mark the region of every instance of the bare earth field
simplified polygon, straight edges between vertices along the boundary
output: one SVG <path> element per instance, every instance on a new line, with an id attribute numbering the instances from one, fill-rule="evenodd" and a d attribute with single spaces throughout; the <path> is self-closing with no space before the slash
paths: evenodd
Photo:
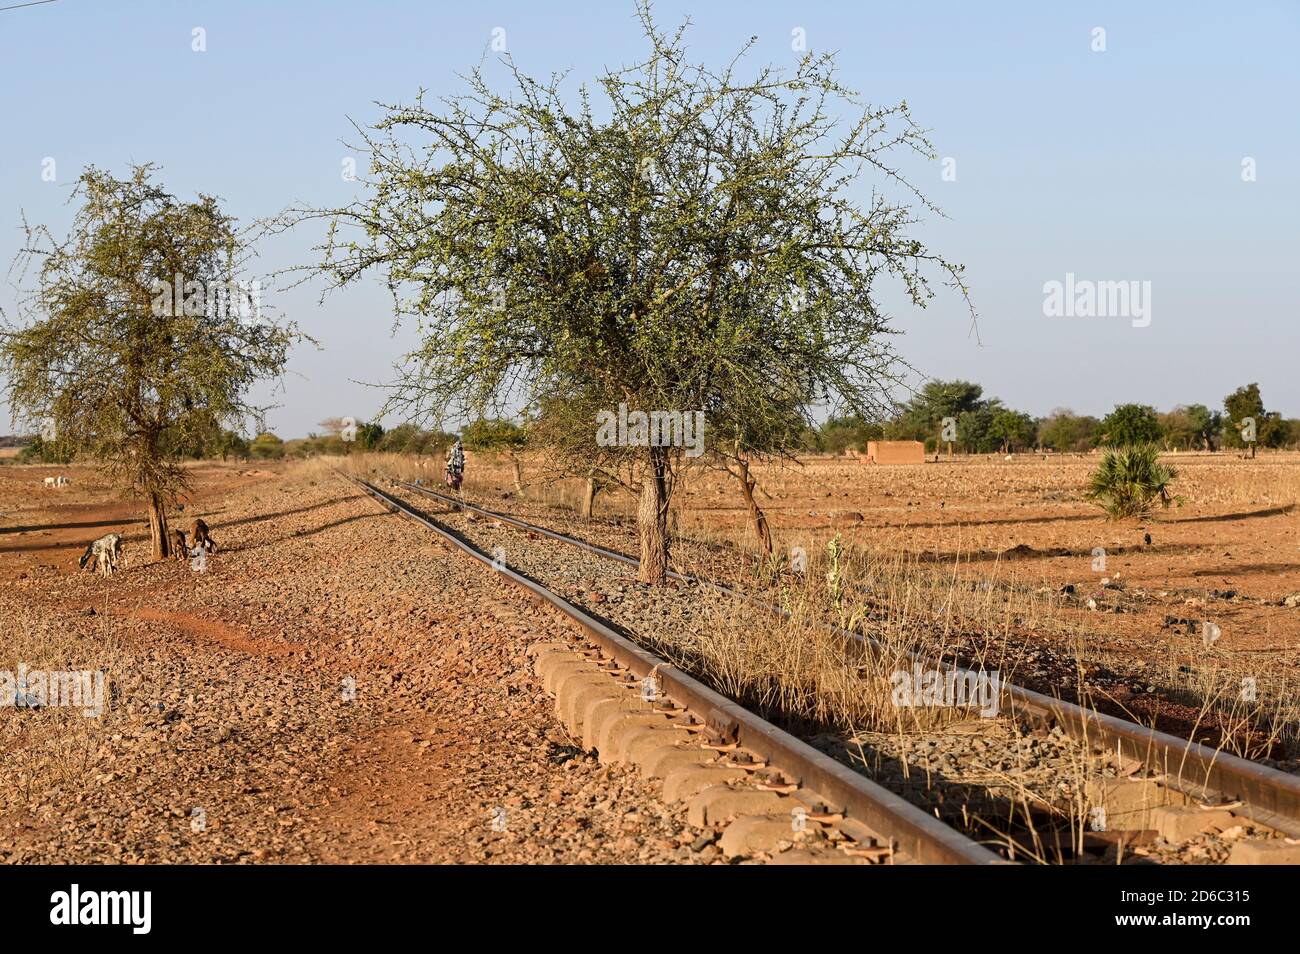
<path id="1" fill-rule="evenodd" d="M 1188 642 L 1161 630 L 1164 613 L 1185 605 L 1210 606 L 1222 633 L 1217 649 L 1253 653 L 1300 651 L 1300 608 L 1282 606 L 1285 597 L 1300 592 L 1300 454 L 1267 454 L 1253 461 L 1224 453 L 1166 455 L 1181 473 L 1175 485 L 1182 504 L 1157 513 L 1148 521 L 1111 522 L 1082 493 L 1098 457 L 1017 455 L 1013 460 L 978 458 L 881 467 L 850 458 L 821 458 L 756 468 L 760 500 L 780 549 L 818 551 L 834 536 L 865 550 L 911 554 L 916 561 L 973 576 L 1058 588 L 1073 583 L 1082 594 L 1101 590 L 1103 579 L 1152 594 L 1156 601 L 1140 611 L 1089 622 L 1099 635 L 1155 637 L 1179 647 Z M 685 537 L 755 549 L 735 478 L 701 470 L 688 474 L 675 499 Z M 514 497 L 508 467 L 488 460 L 467 474 L 467 489 L 489 498 Z M 576 501 L 577 487 L 552 485 L 501 506 L 534 501 L 565 509 Z M 629 518 L 634 509 L 627 493 L 599 496 L 596 515 Z M 1104 564 L 1094 568 L 1097 547 L 1105 551 Z"/>
<path id="2" fill-rule="evenodd" d="M 921 561 L 1029 584 L 1099 586 L 1102 577 L 1122 582 L 1127 588 L 1178 593 L 1167 604 L 1195 598 L 1212 601 L 1223 633 L 1220 648 L 1256 652 L 1300 649 L 1300 613 L 1277 604 L 1300 588 L 1300 455 L 1271 455 L 1249 462 L 1229 454 L 1166 456 L 1181 472 L 1176 488 L 1183 505 L 1158 513 L 1147 522 L 1110 522 L 1082 493 L 1097 458 L 1017 456 L 1013 461 L 978 459 L 910 466 L 876 466 L 843 459 L 821 459 L 763 470 L 759 480 L 771 497 L 759 497 L 782 544 L 816 549 L 837 531 L 849 542 L 865 548 L 913 553 Z M 682 500 L 684 532 L 736 537 L 745 515 L 733 482 L 713 477 L 691 481 Z M 1107 631 L 1151 634 L 1145 614 L 1108 621 Z M 1093 569 L 1095 547 L 1105 549 L 1105 568 Z M 1213 597 L 1228 590 L 1264 603 Z"/>
<path id="3" fill-rule="evenodd" d="M 1180 473 L 1174 487 L 1181 503 L 1144 521 L 1113 522 L 1082 495 L 1098 455 L 940 459 L 920 465 L 875 466 L 846 456 L 756 467 L 758 494 L 780 552 L 818 555 L 836 535 L 848 547 L 967 583 L 1027 593 L 1024 610 L 989 622 L 1016 646 L 1038 646 L 1089 664 L 1091 676 L 1102 677 L 1100 703 L 1113 702 L 1112 710 L 1145 722 L 1173 715 L 1162 727 L 1181 732 L 1202 721 L 1203 703 L 1236 695 L 1243 679 L 1253 679 L 1285 728 L 1285 756 L 1296 759 L 1297 675 L 1300 671 L 1300 605 L 1285 605 L 1300 589 L 1300 454 L 1264 454 L 1252 461 L 1223 453 L 1166 455 Z M 698 467 L 687 472 L 674 497 L 681 536 L 730 552 L 757 550 L 735 478 Z M 535 479 L 525 498 L 515 493 L 509 466 L 488 458 L 467 471 L 466 492 L 503 508 L 570 521 L 580 493 L 576 482 Z M 627 526 L 635 509 L 631 495 L 617 490 L 597 497 L 595 529 L 612 519 Z M 635 536 L 604 542 L 635 551 Z M 735 578 L 744 562 L 732 559 L 726 573 Z M 1059 676 L 1050 667 L 1042 673 L 1049 686 Z M 1206 623 L 1219 635 L 1206 642 Z"/>
<path id="4" fill-rule="evenodd" d="M 489 571 L 452 559 L 414 526 L 388 514 L 323 469 L 203 465 L 195 468 L 195 493 L 182 517 L 204 516 L 221 548 L 201 574 L 183 560 L 143 566 L 138 509 L 113 497 L 87 470 L 67 469 L 73 486 L 56 492 L 40 488 L 49 468 L 0 468 L 0 670 L 104 670 L 109 678 L 105 713 L 97 719 L 66 708 L 0 707 L 0 862 L 506 862 L 710 861 L 718 852 L 684 822 L 684 812 L 665 808 L 636 775 L 600 766 L 577 750 L 551 715 L 552 704 L 529 672 L 523 649 L 533 639 L 554 638 L 561 624 L 493 581 Z M 126 570 L 106 581 L 76 568 L 84 543 L 113 528 L 126 533 Z"/>
<path id="5" fill-rule="evenodd" d="M 147 565 L 142 511 L 81 468 L 0 467 L 0 670 L 103 670 L 109 678 L 103 716 L 62 708 L 0 707 L 0 861 L 275 862 L 712 862 L 718 849 L 631 772 L 602 767 L 568 739 L 524 659 L 530 641 L 555 638 L 565 625 L 333 476 L 325 464 L 203 464 L 197 465 L 178 525 L 201 515 L 221 547 L 200 573 L 183 560 Z M 1109 523 L 1081 492 L 1095 458 L 965 460 L 886 468 L 835 457 L 759 469 L 760 498 L 781 549 L 820 553 L 835 535 L 857 551 L 888 554 L 915 569 L 1047 598 L 1051 612 L 1007 615 L 1003 636 L 1114 668 L 1113 696 L 1139 716 L 1196 700 L 1210 683 L 1253 673 L 1274 695 L 1291 691 L 1300 651 L 1300 607 L 1284 605 L 1300 588 L 1300 456 L 1178 456 L 1180 506 L 1142 523 Z M 534 462 L 525 462 L 526 497 L 518 496 L 506 461 L 474 454 L 468 466 L 466 495 L 623 549 L 634 547 L 627 494 L 601 494 L 592 525 L 573 518 L 576 484 L 544 482 Z M 678 488 L 679 555 L 713 554 L 725 574 L 752 573 L 734 549 L 754 550 L 734 478 L 693 469 Z M 126 569 L 106 581 L 76 567 L 85 543 L 111 530 L 127 537 Z M 41 479 L 59 472 L 73 478 L 68 488 L 45 490 Z M 1289 742 L 1270 754 L 1286 769 L 1297 765 Z M 632 599 L 636 589 L 619 584 L 606 599 Z M 1217 624 L 1221 637 L 1207 645 L 1201 624 Z M 1094 568 L 1094 548 L 1105 549 L 1105 568 Z"/>

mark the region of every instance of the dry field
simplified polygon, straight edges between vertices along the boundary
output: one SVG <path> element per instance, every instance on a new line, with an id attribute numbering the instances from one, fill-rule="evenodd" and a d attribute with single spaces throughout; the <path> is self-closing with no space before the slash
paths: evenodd
<path id="1" fill-rule="evenodd" d="M 1271 525 L 1273 536 L 1290 537 L 1297 459 L 1193 458 L 1178 484 L 1182 505 L 1145 522 L 1108 522 L 1081 492 L 1095 459 L 962 460 L 911 467 L 877 467 L 843 459 L 818 459 L 761 470 L 762 498 L 783 558 L 799 548 L 808 560 L 803 575 L 758 559 L 734 480 L 700 469 L 687 473 L 677 489 L 675 562 L 681 570 L 742 586 L 796 614 L 782 622 L 689 587 L 652 593 L 609 564 L 536 537 L 453 512 L 436 500 L 415 501 L 483 549 L 601 615 L 670 660 L 917 803 L 934 806 L 950 824 L 970 818 L 1016 856 L 1052 860 L 1052 851 L 1039 851 L 1042 811 L 1078 835 L 1088 823 L 1089 792 L 1115 771 L 1070 748 L 1051 750 L 1053 739 L 1029 738 L 1014 720 L 978 725 L 979 747 L 967 748 L 972 724 L 951 730 L 917 721 L 891 698 L 888 686 L 908 653 L 954 658 L 1043 692 L 1090 705 L 1293 772 L 1300 771 L 1294 640 L 1287 640 L 1297 607 L 1284 605 L 1291 590 L 1260 570 L 1275 552 L 1251 526 Z M 631 497 L 623 492 L 601 497 L 592 523 L 575 518 L 581 483 L 547 478 L 542 460 L 525 461 L 524 494 L 519 494 L 510 461 L 477 454 L 468 465 L 465 497 L 626 552 L 636 552 Z M 377 455 L 351 462 L 362 473 L 438 483 L 439 462 Z M 868 661 L 808 622 L 837 622 L 871 634 L 886 650 Z M 1231 839 L 1149 851 L 1175 863 L 1222 861 Z M 1207 579 L 1203 568 L 1226 553 L 1247 571 Z M 998 816 L 1035 819 L 1022 829 L 998 827 Z M 1274 640 L 1260 639 L 1260 619 Z"/>
<path id="2" fill-rule="evenodd" d="M 816 458 L 757 467 L 760 501 L 782 546 L 818 549 L 838 531 L 846 542 L 867 549 L 915 554 L 920 561 L 1008 578 L 1061 584 L 1108 577 L 1149 588 L 1210 591 L 1229 589 L 1275 601 L 1300 590 L 1300 454 L 1263 454 L 1254 462 L 1224 453 L 1165 455 L 1181 472 L 1175 486 L 1183 504 L 1155 515 L 1149 522 L 1112 522 L 1083 497 L 1084 484 L 1098 457 L 1017 455 L 1013 461 L 972 458 L 919 465 L 874 466 L 849 458 Z M 680 515 L 680 530 L 686 536 L 755 548 L 734 478 L 700 469 L 688 473 L 674 500 Z M 1256 616 L 1229 614 L 1236 636 L 1254 646 L 1292 644 L 1300 632 L 1300 614 L 1262 612 Z M 509 467 L 489 457 L 467 472 L 467 489 L 493 494 L 512 490 Z M 575 507 L 580 489 L 575 482 L 542 485 L 532 496 L 559 507 Z M 632 500 L 624 493 L 599 497 L 598 511 L 631 516 Z M 1092 569 L 1096 547 L 1107 550 L 1105 570 Z"/>
<path id="3" fill-rule="evenodd" d="M 321 465 L 202 465 L 194 467 L 195 489 L 179 519 L 202 515 L 221 547 L 200 574 L 184 561 L 142 562 L 146 549 L 139 505 L 120 499 L 84 468 L 0 467 L 0 673 L 99 670 L 106 676 L 103 712 L 90 718 L 76 707 L 0 708 L 0 863 L 499 862 L 709 862 L 719 850 L 633 772 L 600 765 L 571 744 L 524 658 L 529 642 L 556 638 L 564 624 L 496 583 L 490 571 L 458 561 L 417 527 L 387 514 Z M 107 580 L 76 568 L 85 543 L 111 530 L 126 536 L 125 569 Z M 60 470 L 72 478 L 71 487 L 46 492 L 41 479 Z"/>
<path id="4" fill-rule="evenodd" d="M 1010 660 L 1019 680 L 1044 689 L 1078 680 L 1072 669 L 1081 668 L 1095 705 L 1217 744 L 1216 722 L 1263 724 L 1263 735 L 1233 749 L 1294 761 L 1300 741 L 1300 605 L 1286 605 L 1300 588 L 1300 454 L 1263 454 L 1254 461 L 1223 453 L 1166 455 L 1180 473 L 1174 487 L 1181 503 L 1144 521 L 1110 521 L 1082 493 L 1097 456 L 959 458 L 908 466 L 875 466 L 853 458 L 815 458 L 758 467 L 759 497 L 782 555 L 802 550 L 819 575 L 827 543 L 838 537 L 867 587 L 873 574 L 894 605 L 914 598 L 938 607 L 933 624 L 980 636 L 980 655 Z M 756 545 L 734 477 L 697 467 L 686 473 L 675 496 L 676 520 L 682 538 L 754 558 Z M 467 467 L 466 492 L 509 509 L 529 507 L 570 525 L 582 491 L 579 482 L 547 479 L 538 460 L 525 466 L 527 497 L 515 494 L 510 465 L 485 454 Z M 597 498 L 597 520 L 631 521 L 634 500 L 617 490 Z M 744 561 L 731 560 L 726 571 L 733 575 Z M 1251 684 L 1257 700 L 1242 699 Z"/>
<path id="5" fill-rule="evenodd" d="M 69 710 L 0 708 L 0 770 L 11 783 L 0 796 L 0 861 L 716 861 L 716 848 L 631 773 L 600 767 L 559 730 L 522 654 L 531 640 L 553 638 L 559 623 L 334 477 L 327 463 L 193 466 L 194 489 L 177 521 L 202 515 L 223 547 L 203 574 L 181 561 L 145 565 L 142 512 L 83 468 L 0 466 L 0 622 L 7 632 L 0 668 L 103 669 L 110 680 L 107 713 L 91 720 Z M 1108 523 L 1080 492 L 1093 460 L 1018 458 L 878 468 L 840 457 L 760 468 L 760 497 L 783 555 L 802 548 L 809 562 L 802 580 L 759 564 L 734 479 L 698 468 L 685 475 L 676 498 L 680 566 L 766 591 L 799 612 L 790 624 L 757 626 L 720 597 L 645 593 L 630 579 L 500 529 L 461 524 L 582 603 L 593 598 L 664 653 L 760 711 L 804 726 L 828 752 L 852 742 L 840 756 L 922 800 L 937 798 L 963 814 L 975 795 L 1024 809 L 1051 802 L 1082 832 L 1087 783 L 1108 768 L 1084 765 L 1070 748 L 1048 739 L 1031 752 L 1014 722 L 975 744 L 964 734 L 940 740 L 900 721 L 881 686 L 807 622 L 827 618 L 859 627 L 897 648 L 978 660 L 1016 681 L 1090 702 L 1297 771 L 1297 613 L 1285 598 L 1298 591 L 1300 457 L 1178 456 L 1180 506 L 1143 523 Z M 602 493 L 590 525 L 575 518 L 580 484 L 544 479 L 539 460 L 524 461 L 525 495 L 519 495 L 507 460 L 471 454 L 465 494 L 625 551 L 634 548 L 630 496 Z M 75 566 L 84 544 L 112 529 L 127 537 L 127 569 L 106 583 Z M 441 461 L 378 457 L 353 460 L 355 469 L 437 481 Z M 1229 845 L 1209 840 L 1191 858 L 1222 860 Z M 1240 701 L 1243 677 L 1258 681 L 1259 701 Z M 485 822 L 502 807 L 514 821 L 496 833 Z M 73 485 L 47 491 L 43 477 L 66 472 Z M 356 700 L 339 699 L 345 679 L 357 679 Z M 1222 634 L 1207 645 L 1205 621 Z"/>

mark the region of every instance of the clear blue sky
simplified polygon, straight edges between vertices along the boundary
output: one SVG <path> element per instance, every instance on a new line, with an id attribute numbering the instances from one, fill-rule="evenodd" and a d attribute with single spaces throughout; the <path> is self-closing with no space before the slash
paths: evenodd
<path id="1" fill-rule="evenodd" d="M 690 15 L 692 56 L 718 65 L 752 34 L 759 38 L 752 62 L 792 63 L 791 30 L 803 27 L 810 49 L 838 51 L 844 81 L 881 105 L 905 98 L 943 156 L 956 159 L 956 182 L 941 181 L 941 164 L 912 165 L 911 172 L 950 218 L 926 224 L 920 235 L 964 264 L 981 319 L 982 348 L 971 339 L 961 302 L 943 294 L 925 311 L 899 312 L 900 350 L 926 376 L 973 379 L 1011 405 L 1041 415 L 1060 405 L 1100 415 L 1119 402 L 1217 404 L 1237 384 L 1259 381 L 1267 407 L 1300 417 L 1296 284 L 1300 247 L 1300 3 L 799 3 L 661 0 L 654 9 L 664 26 Z M 175 193 L 215 192 L 241 220 L 269 215 L 295 202 L 343 204 L 355 188 L 339 176 L 351 119 L 364 124 L 380 116 L 374 102 L 408 101 L 422 85 L 435 95 L 462 89 L 456 74 L 479 61 L 499 26 L 515 61 L 529 73 L 570 68 L 577 79 L 635 60 L 644 50 L 630 2 L 253 2 L 249 0 L 62 0 L 0 13 L 0 262 L 6 270 L 19 244 L 19 211 L 62 232 L 71 218 L 66 196 L 81 167 L 92 163 L 121 173 L 130 162 L 155 161 Z M 268 423 L 283 436 L 301 435 L 326 416 L 368 417 L 380 399 L 357 381 L 382 381 L 411 339 L 392 335 L 389 303 L 377 286 L 335 294 L 318 307 L 316 290 L 296 290 L 272 302 L 321 342 L 297 350 Z M 1043 315 L 1043 284 L 1071 272 L 1081 279 L 1151 281 L 1152 324 L 1139 329 L 1123 318 L 1048 318 Z M 267 269 L 309 260 L 316 236 L 303 231 L 264 248 Z M 1242 158 L 1255 159 L 1257 181 L 1241 181 Z M 45 157 L 56 161 L 57 183 L 40 179 Z M 194 27 L 206 30 L 206 53 L 191 50 Z M 1092 51 L 1094 27 L 1106 30 L 1106 52 Z M 12 315 L 13 292 L 3 288 L 0 304 Z"/>

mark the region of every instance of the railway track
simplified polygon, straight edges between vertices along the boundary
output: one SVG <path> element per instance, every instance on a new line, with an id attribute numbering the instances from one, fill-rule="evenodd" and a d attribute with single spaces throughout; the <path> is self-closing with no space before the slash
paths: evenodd
<path id="1" fill-rule="evenodd" d="M 1203 745 L 1009 683 L 1002 683 L 1000 707 L 1011 716 L 1042 726 L 1058 726 L 1070 737 L 1096 751 L 1113 753 L 1121 763 L 1130 766 L 1128 777 L 1103 784 L 1092 795 L 1115 830 L 1167 832 L 1176 836 L 1203 826 L 1245 821 L 1285 836 L 1278 840 L 1245 842 L 1237 860 L 1246 863 L 1300 863 L 1300 818 L 1300 778 Z M 512 515 L 481 507 L 416 484 L 396 481 L 394 485 L 436 500 L 448 506 L 478 514 L 512 528 L 584 550 L 592 555 L 635 567 L 637 558 L 555 531 Z M 673 579 L 709 587 L 782 616 L 789 615 L 781 608 L 722 584 L 673 572 Z M 883 650 L 870 637 L 826 624 L 830 630 L 873 653 Z M 951 669 L 948 663 L 916 658 L 918 664 Z"/>
<path id="2" fill-rule="evenodd" d="M 536 644 L 530 650 L 543 685 L 557 696 L 557 712 L 570 731 L 598 750 L 602 761 L 636 765 L 644 775 L 663 779 L 665 799 L 688 800 L 688 812 L 697 825 L 724 827 L 719 842 L 728 854 L 752 854 L 786 841 L 810 845 L 776 855 L 777 860 L 814 863 L 967 864 L 982 865 L 1005 863 L 999 855 L 890 791 L 733 702 L 661 658 L 643 649 L 588 613 L 437 523 L 398 497 L 362 479 L 339 472 L 388 510 L 414 520 L 459 552 L 487 566 L 534 599 L 555 608 L 572 622 L 582 636 L 578 645 Z M 805 839 L 799 833 L 812 830 L 818 837 Z"/>

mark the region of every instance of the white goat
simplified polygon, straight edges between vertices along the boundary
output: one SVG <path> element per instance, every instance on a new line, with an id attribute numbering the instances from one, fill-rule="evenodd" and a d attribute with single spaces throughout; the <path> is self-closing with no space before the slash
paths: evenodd
<path id="1" fill-rule="evenodd" d="M 123 551 L 122 537 L 116 533 L 110 533 L 90 543 L 79 560 L 79 566 L 84 569 L 93 557 L 96 563 L 96 570 L 102 575 L 107 576 L 116 571 Z"/>

